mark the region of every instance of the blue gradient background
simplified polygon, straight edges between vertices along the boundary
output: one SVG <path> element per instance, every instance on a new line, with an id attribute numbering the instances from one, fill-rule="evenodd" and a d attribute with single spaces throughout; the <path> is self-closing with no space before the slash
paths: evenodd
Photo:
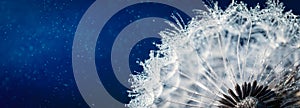
<path id="1" fill-rule="evenodd" d="M 72 70 L 72 43 L 77 26 L 82 16 L 87 9 L 95 0 L 1 0 L 0 3 L 0 108 L 84 108 L 88 107 L 81 96 L 76 86 Z M 300 14 L 300 8 L 297 0 L 282 0 L 285 4 L 287 10 L 293 9 L 294 14 Z M 253 6 L 258 2 L 263 5 L 265 0 L 247 0 L 245 1 L 249 6 Z M 148 52 L 143 50 L 154 46 L 143 44 L 145 46 L 133 48 L 137 51 L 141 48 L 146 56 Z M 224 8 L 229 4 L 231 0 L 219 0 L 219 5 Z"/>

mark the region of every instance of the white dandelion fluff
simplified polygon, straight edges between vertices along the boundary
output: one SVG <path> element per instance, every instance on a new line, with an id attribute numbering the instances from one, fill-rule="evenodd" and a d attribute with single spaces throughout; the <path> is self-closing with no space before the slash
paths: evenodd
<path id="1" fill-rule="evenodd" d="M 166 30 L 161 32 L 162 44 L 158 44 L 159 50 L 155 51 L 151 51 L 149 59 L 142 63 L 144 71 L 136 75 L 132 75 L 130 80 L 132 89 L 129 93 L 129 97 L 132 97 L 131 102 L 125 106 L 133 108 L 157 108 L 167 108 L 201 107 L 205 108 L 212 107 L 220 107 L 251 108 L 256 107 L 261 108 L 300 107 L 299 101 L 300 99 L 299 93 L 300 51 L 300 26 L 299 17 L 291 12 L 283 12 L 284 5 L 274 0 L 270 0 L 266 2 L 267 7 L 262 9 L 258 6 L 248 9 L 246 4 L 233 2 L 226 10 L 220 10 L 216 4 L 214 8 L 209 8 L 208 11 L 196 10 L 197 16 L 193 18 L 189 24 L 181 26 L 182 20 L 176 17 L 177 25 L 169 23 L 175 30 Z"/>

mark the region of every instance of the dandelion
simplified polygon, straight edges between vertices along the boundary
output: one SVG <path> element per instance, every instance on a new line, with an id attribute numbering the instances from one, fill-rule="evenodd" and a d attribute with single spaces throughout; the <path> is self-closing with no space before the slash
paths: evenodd
<path id="1" fill-rule="evenodd" d="M 207 11 L 195 10 L 197 16 L 193 18 L 189 24 L 182 24 L 183 21 L 176 15 L 173 16 L 178 24 L 168 23 L 175 29 L 162 31 L 160 34 L 162 38 L 162 43 L 157 45 L 159 50 L 150 52 L 150 59 L 140 63 L 144 70 L 136 75 L 131 75 L 130 81 L 132 85 L 132 90 L 128 91 L 131 100 L 127 107 L 135 108 L 162 107 L 174 108 L 197 107 L 203 108 L 216 107 L 227 108 L 231 107 L 238 108 L 273 108 L 300 107 L 299 101 L 300 99 L 299 91 L 300 53 L 300 26 L 299 17 L 291 12 L 293 11 L 283 12 L 284 7 L 283 4 L 273 0 L 266 1 L 267 6 L 262 10 L 259 5 L 253 8 L 247 8 L 246 4 L 234 2 L 228 6 L 225 10 L 220 9 L 216 4 Z"/>

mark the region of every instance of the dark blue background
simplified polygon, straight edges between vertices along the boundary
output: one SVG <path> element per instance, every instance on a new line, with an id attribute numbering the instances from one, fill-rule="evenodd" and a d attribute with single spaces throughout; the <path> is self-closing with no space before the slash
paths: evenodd
<path id="1" fill-rule="evenodd" d="M 1 0 L 0 3 L 0 108 L 35 108 L 39 107 L 44 108 L 55 108 L 62 107 L 75 108 L 79 107 L 81 108 L 88 107 L 82 98 L 78 90 L 73 76 L 72 67 L 71 51 L 75 30 L 82 16 L 87 9 L 95 0 Z M 292 8 L 295 14 L 300 14 L 300 7 L 297 7 L 297 0 L 284 0 L 287 11 Z M 245 2 L 252 6 L 259 2 L 264 5 L 265 0 L 246 0 Z M 232 0 L 219 0 L 219 4 L 224 8 Z"/>
<path id="2" fill-rule="evenodd" d="M 48 107 L 52 108 L 65 107 L 71 108 L 82 107 L 88 107 L 82 98 L 76 86 L 72 71 L 71 59 L 72 55 L 71 54 L 72 42 L 76 28 L 82 16 L 87 9 L 95 0 L 1 0 L 0 3 L 0 60 L 0 108 L 27 108 Z"/>

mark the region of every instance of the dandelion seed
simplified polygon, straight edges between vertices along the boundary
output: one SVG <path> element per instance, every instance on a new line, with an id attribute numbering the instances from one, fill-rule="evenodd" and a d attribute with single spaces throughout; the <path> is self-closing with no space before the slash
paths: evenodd
<path id="1" fill-rule="evenodd" d="M 213 107 L 220 107 L 251 108 L 255 107 L 260 108 L 271 108 L 300 107 L 299 101 L 300 99 L 299 91 L 300 77 L 299 73 L 300 71 L 300 27 L 299 16 L 295 15 L 290 11 L 286 12 L 283 11 L 284 5 L 275 0 L 268 0 L 266 8 L 262 9 L 258 6 L 248 9 L 246 4 L 233 2 L 226 10 L 219 9 L 215 3 L 215 8 L 210 8 L 206 11 L 196 10 L 197 16 L 193 18 L 189 24 L 183 26 L 179 16 L 174 16 L 177 22 L 177 25 L 170 23 L 174 30 L 167 30 L 160 33 L 162 37 L 162 44 L 158 44 L 159 50 L 150 52 L 150 58 L 141 64 L 145 70 L 137 75 L 131 75 L 132 90 L 128 92 L 133 99 L 125 106 L 134 108 L 161 107 L 179 108 L 190 107 L 202 108 Z"/>

